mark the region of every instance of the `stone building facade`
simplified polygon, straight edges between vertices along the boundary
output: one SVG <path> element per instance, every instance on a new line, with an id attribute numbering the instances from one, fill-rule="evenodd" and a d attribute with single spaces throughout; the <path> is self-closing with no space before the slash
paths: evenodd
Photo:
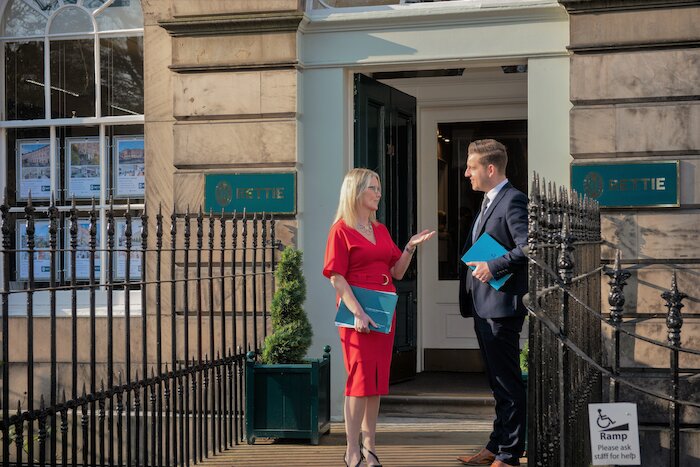
<path id="1" fill-rule="evenodd" d="M 146 172 L 144 204 L 196 210 L 203 203 L 207 173 L 261 173 L 294 172 L 297 177 L 296 214 L 280 217 L 279 239 L 305 250 L 305 271 L 309 285 L 307 307 L 316 329 L 312 351 L 319 354 L 324 344 L 339 345 L 332 321 L 333 291 L 320 274 L 325 238 L 337 202 L 338 190 L 344 173 L 354 165 L 354 79 L 363 74 L 416 98 L 417 167 L 415 190 L 419 227 L 439 229 L 438 144 L 434 135 L 444 124 L 517 121 L 525 126 L 527 170 L 568 186 L 570 165 L 585 161 L 680 160 L 680 204 L 679 208 L 604 209 L 605 260 L 618 248 L 635 273 L 627 289 L 627 311 L 663 312 L 660 290 L 668 288 L 672 269 L 678 269 L 679 287 L 690 295 L 683 312 L 698 313 L 698 235 L 695 227 L 700 199 L 696 183 L 700 150 L 699 7 L 693 0 L 520 0 L 407 2 L 396 0 L 140 0 L 143 16 L 143 114 L 121 120 L 143 125 Z M 442 252 L 436 245 L 423 248 L 418 256 L 416 369 L 479 370 L 476 341 L 468 324 L 458 315 L 456 280 L 440 280 L 436 260 Z M 334 415 L 340 415 L 343 373 L 340 352 L 334 352 Z M 628 350 L 629 365 L 655 365 L 663 357 L 639 346 Z M 692 318 L 683 327 L 683 345 L 699 348 Z M 638 324 L 638 331 L 659 337 L 664 333 L 664 324 Z"/>
<path id="2" fill-rule="evenodd" d="M 697 182 L 700 148 L 700 35 L 700 5 L 693 1 L 631 1 L 561 0 L 570 17 L 571 85 L 571 164 L 597 162 L 679 161 L 680 202 L 678 207 L 603 209 L 603 257 L 610 262 L 620 249 L 624 264 L 632 273 L 625 290 L 625 313 L 639 315 L 629 330 L 663 341 L 668 337 L 664 319 L 649 319 L 653 313 L 667 313 L 661 293 L 671 287 L 672 273 L 676 271 L 679 289 L 690 296 L 684 300 L 681 346 L 692 349 L 700 348 L 698 313 L 700 309 L 698 290 L 700 261 L 697 224 L 700 214 L 700 193 Z M 644 369 L 669 367 L 670 354 L 644 342 L 622 339 L 623 366 Z M 668 430 L 645 428 L 641 432 L 642 457 L 645 465 L 668 465 Z M 633 391 L 623 389 L 623 396 L 639 402 L 640 422 L 665 423 L 669 412 L 667 403 L 642 397 Z M 692 368 L 698 368 L 698 360 L 693 354 L 682 355 L 680 366 L 692 369 L 681 378 L 681 399 L 693 400 L 698 390 Z M 699 465 L 698 441 L 692 429 L 681 433 L 681 465 Z M 668 395 L 670 389 L 664 377 L 657 374 L 650 379 L 638 377 L 636 382 Z M 683 422 L 697 423 L 697 416 L 683 408 Z"/>

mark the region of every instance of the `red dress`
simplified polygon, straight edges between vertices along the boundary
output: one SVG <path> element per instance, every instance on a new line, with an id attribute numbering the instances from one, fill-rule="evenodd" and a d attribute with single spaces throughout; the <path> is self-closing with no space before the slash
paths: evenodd
<path id="1" fill-rule="evenodd" d="M 392 240 L 386 227 L 378 222 L 373 224 L 376 244 L 373 244 L 359 232 L 347 226 L 343 220 L 339 220 L 330 229 L 325 255 L 323 274 L 329 278 L 333 272 L 342 275 L 350 285 L 376 290 L 395 292 L 390 270 L 398 260 L 402 253 Z M 392 355 L 396 320 L 395 315 L 391 331 L 388 335 L 380 332 L 359 333 L 352 328 L 338 327 L 346 369 L 348 375 L 345 396 L 371 396 L 388 394 L 390 364 Z"/>

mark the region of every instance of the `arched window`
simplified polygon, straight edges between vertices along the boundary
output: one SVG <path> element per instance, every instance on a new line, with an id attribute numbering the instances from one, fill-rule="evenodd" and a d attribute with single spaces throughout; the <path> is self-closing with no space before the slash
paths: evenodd
<path id="1" fill-rule="evenodd" d="M 0 171 L 3 175 L 0 184 L 16 216 L 16 248 L 23 248 L 23 209 L 30 197 L 38 211 L 47 209 L 52 197 L 61 212 L 66 213 L 74 199 L 81 212 L 81 226 L 87 226 L 87 214 L 94 202 L 99 211 L 98 241 L 104 242 L 106 223 L 105 213 L 111 199 L 117 207 L 129 203 L 136 208 L 143 203 L 145 191 L 143 68 L 143 19 L 140 0 L 0 0 L 0 35 L 3 73 L 0 122 Z M 26 280 L 25 257 L 19 252 L 15 257 L 13 282 Z M 67 248 L 67 216 L 62 214 L 60 248 Z M 58 267 L 61 281 L 68 281 L 67 258 L 61 258 Z M 96 268 L 97 278 L 105 281 L 104 252 Z M 36 228 L 37 244 L 46 227 L 38 215 Z M 46 280 L 40 267 L 35 267 L 35 281 Z M 76 273 L 82 281 L 88 276 L 87 267 Z"/>

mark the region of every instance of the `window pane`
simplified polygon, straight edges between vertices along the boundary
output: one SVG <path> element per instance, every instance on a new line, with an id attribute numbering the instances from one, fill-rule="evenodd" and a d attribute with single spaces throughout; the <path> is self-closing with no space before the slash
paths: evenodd
<path id="1" fill-rule="evenodd" d="M 516 188 L 526 193 L 528 180 L 527 167 L 527 121 L 497 121 L 488 122 L 444 123 L 438 125 L 437 157 L 438 169 L 438 269 L 440 280 L 457 280 L 459 261 L 462 249 L 474 219 L 478 215 L 483 194 L 472 190 L 470 185 L 464 177 L 467 149 L 470 142 L 481 139 L 492 138 L 501 142 L 506 146 L 508 153 L 507 177 Z"/>
<path id="2" fill-rule="evenodd" d="M 61 4 L 60 5 L 60 0 L 22 0 L 27 3 L 31 3 L 37 6 L 42 10 L 50 14 L 50 12 L 60 8 Z"/>
<path id="3" fill-rule="evenodd" d="M 50 54 L 51 60 L 51 105 L 53 118 L 65 118 L 95 116 L 94 52 L 94 40 L 78 40 L 52 41 Z"/>
<path id="4" fill-rule="evenodd" d="M 96 9 L 100 7 L 105 3 L 106 3 L 106 0 L 84 0 L 84 4 L 85 8 L 92 9 Z"/>
<path id="5" fill-rule="evenodd" d="M 77 33 L 90 33 L 94 31 L 94 28 L 91 16 L 81 8 L 75 7 L 68 7 L 55 14 L 54 18 L 52 20 L 49 33 L 52 34 Z"/>
<path id="6" fill-rule="evenodd" d="M 44 100 L 44 42 L 16 42 L 5 44 L 5 61 L 6 73 L 5 77 L 6 95 L 6 114 L 8 120 L 20 120 L 44 118 L 45 109 Z"/>
<path id="7" fill-rule="evenodd" d="M 102 112 L 105 116 L 144 114 L 143 75 L 143 37 L 120 37 L 101 40 L 100 45 L 101 56 Z"/>
<path id="8" fill-rule="evenodd" d="M 98 30 L 103 31 L 129 29 L 136 29 L 143 28 L 143 16 L 139 0 L 117 0 L 105 10 L 101 14 L 97 16 Z"/>
<path id="9" fill-rule="evenodd" d="M 99 8 L 103 6 L 109 0 L 84 0 L 83 5 L 86 9 L 94 10 Z M 128 7 L 134 3 L 140 6 L 139 0 L 116 0 L 107 8 L 111 8 Z"/>
<path id="10" fill-rule="evenodd" d="M 5 36 L 17 37 L 35 35 L 44 35 L 47 22 L 47 18 L 42 15 L 35 9 L 30 7 L 22 0 L 14 0 L 5 11 L 5 15 L 3 23 L 3 32 Z"/>

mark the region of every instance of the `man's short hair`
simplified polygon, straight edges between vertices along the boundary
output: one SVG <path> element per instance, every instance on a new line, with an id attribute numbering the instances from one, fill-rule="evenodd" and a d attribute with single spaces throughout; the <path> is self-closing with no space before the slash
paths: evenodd
<path id="1" fill-rule="evenodd" d="M 484 139 L 471 142 L 467 150 L 468 155 L 475 154 L 479 155 L 479 161 L 483 166 L 494 165 L 501 173 L 505 173 L 508 160 L 506 148 L 503 144 L 493 139 Z"/>

